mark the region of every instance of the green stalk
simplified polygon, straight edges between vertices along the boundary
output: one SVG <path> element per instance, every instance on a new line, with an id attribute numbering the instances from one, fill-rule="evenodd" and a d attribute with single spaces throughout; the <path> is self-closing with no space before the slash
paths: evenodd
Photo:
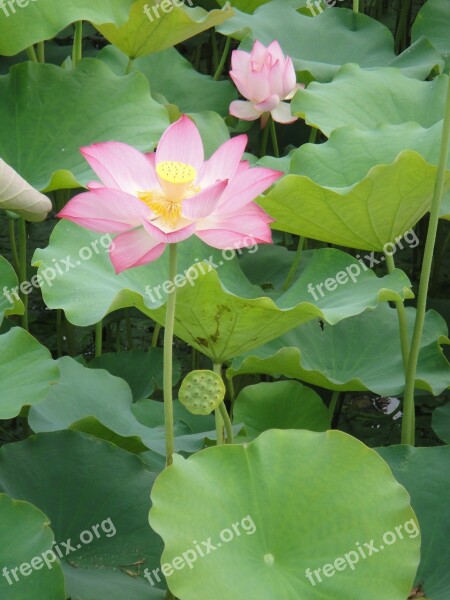
<path id="1" fill-rule="evenodd" d="M 329 417 L 330 421 L 331 426 L 332 425 L 333 417 L 336 409 L 337 403 L 339 399 L 340 393 L 339 391 L 333 391 L 333 392 L 330 404 L 328 410 Z"/>
<path id="2" fill-rule="evenodd" d="M 30 46 L 26 49 L 28 60 L 32 61 L 37 63 L 38 61 L 35 50 L 33 45 Z"/>
<path id="3" fill-rule="evenodd" d="M 156 348 L 158 343 L 159 334 L 161 329 L 161 325 L 157 323 L 155 323 L 154 331 L 153 332 L 151 344 L 151 348 Z"/>
<path id="4" fill-rule="evenodd" d="M 73 45 L 72 52 L 72 62 L 74 69 L 80 60 L 81 62 L 82 56 L 82 52 L 83 30 L 83 25 L 82 21 L 77 21 L 75 24 L 75 29 Z"/>
<path id="5" fill-rule="evenodd" d="M 269 130 L 269 123 L 267 122 L 263 130 L 261 142 L 260 153 L 260 157 L 262 157 L 266 156 L 267 150 L 267 146 Z"/>
<path id="6" fill-rule="evenodd" d="M 218 68 L 217 69 L 213 76 L 213 80 L 217 81 L 220 77 L 222 73 L 226 60 L 227 60 L 231 44 L 231 37 L 227 37 Z"/>
<path id="7" fill-rule="evenodd" d="M 303 250 L 305 239 L 303 236 L 300 236 L 296 253 L 292 264 L 285 281 L 282 287 L 282 290 L 285 291 L 290 287 L 293 278 L 300 262 Z"/>
<path id="8" fill-rule="evenodd" d="M 222 416 L 220 408 L 215 410 L 215 415 L 216 437 L 216 445 L 223 445 L 224 441 L 224 420 Z M 222 363 L 213 363 L 213 370 L 222 378 Z"/>
<path id="9" fill-rule="evenodd" d="M 95 357 L 100 357 L 102 354 L 103 331 L 103 323 L 101 319 L 100 321 L 96 323 L 95 328 Z"/>
<path id="10" fill-rule="evenodd" d="M 410 25 L 409 20 L 409 16 L 411 12 L 412 0 L 403 0 L 400 13 L 398 25 L 395 37 L 395 48 L 398 53 L 404 48 L 406 47 L 407 33 Z"/>
<path id="11" fill-rule="evenodd" d="M 395 303 L 399 322 L 400 340 L 401 349 L 405 376 L 406 376 L 409 354 L 409 340 L 408 327 L 405 308 L 403 301 L 397 300 Z M 392 255 L 385 253 L 385 257 L 387 266 L 388 273 L 391 274 L 395 269 L 395 263 Z"/>
<path id="12" fill-rule="evenodd" d="M 225 425 L 226 434 L 227 438 L 227 444 L 233 444 L 233 434 L 231 421 L 227 410 L 224 402 L 222 401 L 219 406 L 220 413 Z"/>
<path id="13" fill-rule="evenodd" d="M 18 221 L 19 239 L 19 284 L 23 283 L 27 281 L 27 234 L 25 218 L 19 217 Z M 21 317 L 21 323 L 23 328 L 28 331 L 28 294 L 21 293 L 20 295 L 24 306 L 24 313 Z"/>
<path id="14" fill-rule="evenodd" d="M 19 258 L 17 248 L 15 228 L 15 219 L 8 217 L 9 234 L 10 244 L 14 265 L 17 276 L 19 277 L 20 269 Z"/>
<path id="15" fill-rule="evenodd" d="M 311 128 L 309 140 L 309 143 L 315 143 L 318 131 L 318 129 L 313 126 Z"/>
<path id="16" fill-rule="evenodd" d="M 269 123 L 274 153 L 274 155 L 277 159 L 280 156 L 277 138 L 276 133 L 275 123 L 271 115 L 269 118 Z"/>
<path id="17" fill-rule="evenodd" d="M 44 41 L 42 41 L 37 43 L 37 58 L 39 63 L 45 63 L 45 50 Z"/>
<path id="18" fill-rule="evenodd" d="M 128 60 L 128 61 L 125 73 L 126 75 L 130 73 L 132 71 L 134 62 L 134 61 L 135 60 L 130 57 Z"/>
<path id="19" fill-rule="evenodd" d="M 403 408 L 402 443 L 415 445 L 415 412 L 414 389 L 420 345 L 423 330 L 430 277 L 441 203 L 443 194 L 450 136 L 450 76 L 449 76 L 444 120 L 437 174 L 431 207 L 419 286 L 416 316 L 408 364 Z"/>
<path id="20" fill-rule="evenodd" d="M 174 435 L 173 400 L 172 395 L 173 349 L 174 327 L 176 303 L 176 286 L 168 296 L 167 300 L 164 335 L 164 347 L 163 351 L 164 361 L 163 389 L 164 401 L 165 430 L 166 450 L 166 467 L 170 466 L 173 461 L 172 457 L 174 450 Z M 177 244 L 169 244 L 169 280 L 173 281 L 177 273 Z"/>
<path id="21" fill-rule="evenodd" d="M 355 13 L 359 13 L 359 0 L 353 0 L 353 12 Z"/>

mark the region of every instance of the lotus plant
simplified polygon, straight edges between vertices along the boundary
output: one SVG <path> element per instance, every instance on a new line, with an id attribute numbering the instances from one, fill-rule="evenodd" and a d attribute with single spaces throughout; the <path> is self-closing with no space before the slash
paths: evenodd
<path id="1" fill-rule="evenodd" d="M 241 95 L 247 99 L 246 101 L 240 100 L 233 101 L 230 106 L 230 114 L 243 120 L 252 121 L 261 118 L 262 128 L 266 125 L 270 116 L 277 122 L 286 124 L 295 122 L 298 117 L 292 116 L 289 105 L 285 100 L 291 99 L 300 86 L 296 81 L 296 75 L 291 58 L 284 55 L 282 49 L 277 41 L 272 42 L 267 48 L 257 40 L 254 44 L 251 53 L 239 50 L 233 51 L 231 60 L 232 68 L 230 75 Z"/>
<path id="2" fill-rule="evenodd" d="M 281 176 L 281 172 L 265 168 L 250 168 L 248 162 L 241 160 L 247 143 L 247 136 L 240 135 L 222 144 L 212 156 L 205 162 L 202 140 L 194 123 L 186 116 L 182 116 L 178 121 L 169 126 L 159 141 L 156 152 L 144 154 L 126 144 L 115 142 L 100 143 L 80 150 L 102 182 L 88 183 L 89 191 L 75 196 L 58 215 L 94 231 L 116 234 L 110 253 L 112 263 L 116 272 L 146 264 L 158 258 L 169 244 L 169 280 L 173 281 L 176 275 L 176 245 L 194 234 L 209 245 L 220 249 L 245 247 L 257 243 L 271 243 L 270 217 L 253 200 Z M 164 340 L 164 394 L 166 425 L 166 450 L 167 464 L 171 464 L 173 447 L 172 376 L 172 352 L 176 286 L 167 301 Z"/>

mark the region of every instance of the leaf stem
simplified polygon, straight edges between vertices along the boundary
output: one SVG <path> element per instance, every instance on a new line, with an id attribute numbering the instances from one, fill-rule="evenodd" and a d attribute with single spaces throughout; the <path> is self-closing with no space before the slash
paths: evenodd
<path id="1" fill-rule="evenodd" d="M 353 12 L 355 13 L 359 13 L 359 0 L 353 0 Z"/>
<path id="2" fill-rule="evenodd" d="M 38 61 L 34 47 L 34 45 L 32 45 L 28 47 L 26 51 L 27 52 L 28 60 L 32 61 L 37 63 Z"/>
<path id="3" fill-rule="evenodd" d="M 409 354 L 409 341 L 408 326 L 404 302 L 398 299 L 395 303 L 399 323 L 400 341 L 405 377 L 407 369 Z M 385 253 L 385 257 L 387 266 L 388 273 L 391 274 L 395 269 L 395 264 L 393 256 L 391 254 Z"/>
<path id="4" fill-rule="evenodd" d="M 402 444 L 415 445 L 415 407 L 414 394 L 415 380 L 421 340 L 424 324 L 429 283 L 440 210 L 444 187 L 446 166 L 448 157 L 450 136 L 450 77 L 449 75 L 447 94 L 439 159 L 436 180 L 431 207 L 419 286 L 416 315 L 408 363 L 403 407 Z"/>
<path id="5" fill-rule="evenodd" d="M 39 63 L 45 63 L 45 43 L 46 42 L 42 41 L 37 43 L 37 59 Z"/>
<path id="6" fill-rule="evenodd" d="M 72 53 L 72 62 L 74 69 L 80 60 L 81 62 L 82 56 L 83 29 L 83 22 L 80 20 L 75 23 L 75 28 L 73 44 Z"/>
<path id="7" fill-rule="evenodd" d="M 27 231 L 25 219 L 23 217 L 19 217 L 18 221 L 19 241 L 19 285 L 27 281 Z M 29 327 L 28 322 L 28 294 L 21 293 L 21 298 L 24 305 L 24 313 L 21 318 L 21 323 L 23 328 L 28 331 Z"/>
<path id="8" fill-rule="evenodd" d="M 224 442 L 224 421 L 221 412 L 220 408 L 215 410 L 215 415 L 216 437 L 216 445 L 222 445 Z M 213 363 L 213 370 L 222 378 L 222 363 Z"/>
<path id="9" fill-rule="evenodd" d="M 231 37 L 227 37 L 220 61 L 216 71 L 213 76 L 213 80 L 217 81 L 221 75 L 226 61 L 227 60 L 231 44 Z"/>
<path id="10" fill-rule="evenodd" d="M 10 244 L 14 265 L 16 273 L 19 278 L 20 275 L 20 266 L 16 240 L 15 221 L 12 217 L 8 217 L 9 234 Z"/>
<path id="11" fill-rule="evenodd" d="M 303 250 L 305 239 L 302 235 L 299 238 L 297 250 L 292 264 L 285 281 L 282 287 L 282 290 L 285 291 L 290 287 L 293 278 L 300 262 Z"/>
<path id="12" fill-rule="evenodd" d="M 151 343 L 151 348 L 156 348 L 158 343 L 159 334 L 161 329 L 161 325 L 160 324 L 155 322 Z"/>
<path id="13" fill-rule="evenodd" d="M 103 321 L 101 320 L 95 324 L 95 357 L 99 357 L 102 355 L 103 329 Z"/>
<path id="14" fill-rule="evenodd" d="M 222 401 L 219 406 L 220 413 L 225 425 L 226 434 L 227 440 L 227 444 L 233 444 L 233 433 L 232 426 L 229 414 L 227 410 L 224 402 Z"/>
<path id="15" fill-rule="evenodd" d="M 166 310 L 164 336 L 164 347 L 163 351 L 164 361 L 163 389 L 164 401 L 165 430 L 166 452 L 166 467 L 170 466 L 173 461 L 174 444 L 173 403 L 172 392 L 173 350 L 174 327 L 176 303 L 176 286 L 168 296 Z M 173 281 L 177 273 L 177 246 L 174 242 L 169 245 L 169 281 Z"/>

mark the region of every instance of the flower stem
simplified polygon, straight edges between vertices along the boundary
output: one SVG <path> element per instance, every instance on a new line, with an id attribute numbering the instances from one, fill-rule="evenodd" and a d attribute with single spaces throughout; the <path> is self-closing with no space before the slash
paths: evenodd
<path id="1" fill-rule="evenodd" d="M 27 278 L 27 234 L 25 218 L 19 217 L 18 223 L 19 237 L 19 284 L 26 282 Z M 23 328 L 28 331 L 28 295 L 22 293 L 21 298 L 24 305 L 24 313 L 21 318 L 21 323 Z"/>
<path id="2" fill-rule="evenodd" d="M 400 334 L 400 340 L 403 363 L 405 375 L 407 370 L 409 354 L 409 338 L 405 307 L 403 301 L 397 300 L 395 303 L 398 317 Z M 394 260 L 392 255 L 385 253 L 385 255 L 388 273 L 392 273 L 395 268 Z"/>
<path id="3" fill-rule="evenodd" d="M 276 133 L 275 123 L 271 115 L 269 118 L 269 123 L 274 153 L 274 155 L 277 159 L 280 156 L 279 151 L 278 143 Z"/>
<path id="4" fill-rule="evenodd" d="M 100 321 L 96 323 L 95 328 L 95 357 L 100 357 L 102 354 L 102 345 L 103 327 L 103 323 L 101 319 Z"/>
<path id="5" fill-rule="evenodd" d="M 282 290 L 285 291 L 290 287 L 291 283 L 301 259 L 302 254 L 304 245 L 305 238 L 302 236 L 300 236 L 296 253 L 292 264 L 285 281 L 282 287 Z"/>
<path id="6" fill-rule="evenodd" d="M 231 37 L 227 37 L 220 61 L 220 62 L 216 71 L 213 76 L 213 80 L 218 80 L 221 75 L 222 72 L 229 53 L 230 48 L 231 44 Z"/>
<path id="7" fill-rule="evenodd" d="M 355 13 L 359 13 L 359 0 L 353 0 L 353 12 Z"/>
<path id="8" fill-rule="evenodd" d="M 267 147 L 269 128 L 269 123 L 267 122 L 263 130 L 261 142 L 260 154 L 260 158 L 266 156 L 267 151 Z"/>
<path id="9" fill-rule="evenodd" d="M 125 319 L 126 327 L 128 350 L 134 349 L 132 326 L 130 314 L 128 307 L 125 310 Z"/>
<path id="10" fill-rule="evenodd" d="M 445 175 L 450 137 L 450 76 L 449 76 L 441 145 L 436 180 L 431 207 L 419 286 L 416 315 L 408 363 L 403 409 L 402 438 L 401 443 L 415 445 L 415 412 L 414 389 L 421 340 L 424 324 L 428 290 L 440 210 L 444 187 Z"/>
<path id="11" fill-rule="evenodd" d="M 83 25 L 82 21 L 77 21 L 75 24 L 75 30 L 73 43 L 72 54 L 72 62 L 74 69 L 78 63 L 82 58 L 82 52 L 83 30 Z"/>
<path id="12" fill-rule="evenodd" d="M 176 299 L 176 286 L 168 296 L 167 301 L 165 321 L 164 340 L 164 347 L 163 351 L 164 361 L 163 389 L 164 401 L 165 430 L 166 450 L 166 467 L 170 466 L 173 461 L 172 456 L 174 449 L 173 412 L 172 386 L 173 356 L 173 345 Z M 169 244 L 169 280 L 173 281 L 176 275 L 177 267 L 177 244 Z"/>

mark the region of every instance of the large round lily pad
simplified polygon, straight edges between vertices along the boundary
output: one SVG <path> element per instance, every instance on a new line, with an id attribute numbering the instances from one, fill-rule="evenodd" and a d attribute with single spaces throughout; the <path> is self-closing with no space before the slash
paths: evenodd
<path id="1" fill-rule="evenodd" d="M 153 507 L 150 513 L 151 526 L 163 537 L 165 545 L 162 561 L 170 589 L 182 600 L 209 600 L 214 597 L 273 599 L 331 600 L 336 598 L 374 600 L 405 600 L 411 590 L 419 558 L 420 536 L 408 495 L 376 453 L 348 435 L 335 431 L 324 433 L 270 430 L 249 445 L 221 446 L 204 450 L 186 460 L 176 455 L 173 465 L 158 477 L 152 491 Z M 353 569 L 343 557 L 351 552 L 356 561 Z M 367 553 L 367 558 L 363 559 L 358 548 Z"/>
<path id="2" fill-rule="evenodd" d="M 317 386 L 340 391 L 362 391 L 367 390 L 386 396 L 403 393 L 405 382 L 399 340 L 399 328 L 397 310 L 383 303 L 374 310 L 345 320 L 333 326 L 313 321 L 300 326 L 271 342 L 235 359 L 227 373 L 229 377 L 247 373 L 262 373 L 274 376 L 282 375 L 298 379 Z M 424 331 L 422 337 L 415 386 L 438 395 L 450 385 L 450 366 L 440 345 L 449 343 L 447 326 L 443 318 L 433 310 L 426 312 Z M 411 340 L 416 311 L 413 307 L 406 307 L 406 316 Z M 450 441 L 450 427 L 448 441 Z"/>
<path id="3" fill-rule="evenodd" d="M 423 584 L 426 598 L 434 600 L 447 600 L 450 596 L 450 548 L 448 542 L 450 535 L 450 446 L 416 448 L 405 445 L 399 445 L 378 449 L 379 454 L 387 461 L 396 478 L 407 490 L 411 497 L 411 503 L 419 521 L 422 534 L 421 562 L 416 577 L 416 582 Z"/>
<path id="4" fill-rule="evenodd" d="M 22 63 L 12 67 L 9 75 L 0 77 L 0 112 L 2 116 L 2 135 L 0 139 L 0 156 L 13 167 L 34 187 L 42 191 L 79 187 L 94 178 L 92 171 L 79 151 L 80 147 L 99 142 L 114 140 L 128 143 L 144 151 L 151 150 L 169 123 L 167 110 L 151 98 L 148 83 L 144 76 L 137 72 L 124 76 L 116 76 L 103 62 L 88 58 L 79 63 L 75 70 L 67 70 L 50 64 Z"/>
<path id="5" fill-rule="evenodd" d="M 236 10 L 236 15 L 218 27 L 220 32 L 243 41 L 240 48 L 248 51 L 256 39 L 267 45 L 275 39 L 279 41 L 284 53 L 292 57 L 296 70 L 303 80 L 330 81 L 342 65 L 357 62 L 363 68 L 368 70 L 388 66 L 397 67 L 410 76 L 425 79 L 435 65 L 442 66 L 443 62 L 441 55 L 426 38 L 419 40 L 399 56 L 395 56 L 393 36 L 390 31 L 378 21 L 363 14 L 357 14 L 346 8 L 325 8 L 320 15 L 312 16 L 315 2 L 310 3 L 310 9 L 295 10 L 296 6 L 285 0 L 273 0 L 256 9 L 252 15 Z M 374 95 L 372 102 L 379 101 L 378 97 Z"/>
<path id="6" fill-rule="evenodd" d="M 158 565 L 161 552 L 161 540 L 148 526 L 149 493 L 155 477 L 137 457 L 107 442 L 72 430 L 33 436 L 25 441 L 3 446 L 0 452 L 0 489 L 15 498 L 31 502 L 48 516 L 55 535 L 66 582 L 68 596 L 75 600 L 98 600 L 103 597 L 118 600 L 128 597 L 134 600 L 161 600 L 165 597 L 160 585 L 152 587 L 142 575 L 145 568 L 153 569 Z"/>
<path id="7" fill-rule="evenodd" d="M 51 386 L 56 384 L 59 378 L 59 370 L 56 363 L 52 359 L 49 351 L 27 332 L 19 327 L 11 328 L 7 333 L 0 335 L 0 419 L 6 419 L 13 418 L 19 414 L 22 406 L 36 404 L 45 400 L 50 390 Z"/>
<path id="8" fill-rule="evenodd" d="M 245 424 L 247 433 L 255 437 L 264 431 L 271 429 L 307 429 L 313 431 L 326 431 L 330 426 L 330 420 L 327 409 L 319 395 L 313 390 L 295 381 L 279 381 L 281 382 L 263 383 L 247 386 L 239 393 L 233 406 L 234 421 Z"/>
<path id="9" fill-rule="evenodd" d="M 316 302 L 308 290 L 308 285 L 322 282 L 344 269 L 357 270 L 358 261 L 349 255 L 334 249 L 323 249 L 315 253 L 299 278 L 287 292 L 268 297 L 263 289 L 250 283 L 230 253 L 223 254 L 193 238 L 180 243 L 178 274 L 190 273 L 186 283 L 178 289 L 175 328 L 175 334 L 209 356 L 216 362 L 222 362 L 275 338 L 299 324 L 318 317 L 334 323 L 374 307 L 380 302 L 411 297 L 410 284 L 405 274 L 398 270 L 380 279 L 371 271 L 360 268 L 358 276 Z M 162 288 L 168 273 L 167 252 L 156 262 L 115 275 L 107 252 L 99 252 L 61 276 L 56 273 L 51 287 L 43 284 L 42 291 L 45 302 L 50 308 L 63 308 L 69 320 L 78 325 L 92 325 L 114 310 L 132 305 L 164 325 L 166 294 Z M 75 258 L 81 247 L 90 245 L 99 235 L 64 220 L 53 229 L 49 247 L 36 251 L 33 261 L 41 273 L 53 264 L 53 260 L 66 259 L 68 252 Z M 194 264 L 196 260 L 205 264 Z"/>
<path id="10" fill-rule="evenodd" d="M 63 573 L 58 558 L 54 559 L 51 552 L 54 540 L 54 536 L 49 526 L 49 520 L 39 509 L 27 502 L 15 500 L 5 494 L 0 494 L 0 563 L 2 570 L 2 575 L 0 579 L 0 593 L 3 600 L 43 600 L 66 600 Z"/>
<path id="11" fill-rule="evenodd" d="M 24 307 L 22 301 L 20 300 L 18 286 L 18 278 L 11 264 L 2 256 L 0 256 L 0 324 L 2 323 L 4 316 L 16 314 L 23 314 Z"/>

